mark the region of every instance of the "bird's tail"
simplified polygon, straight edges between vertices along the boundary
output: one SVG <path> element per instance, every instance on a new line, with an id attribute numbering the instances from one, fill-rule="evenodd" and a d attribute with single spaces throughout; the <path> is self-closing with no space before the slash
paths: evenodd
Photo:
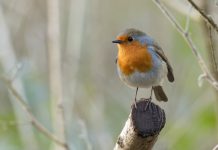
<path id="1" fill-rule="evenodd" d="M 167 102 L 168 100 L 168 99 L 162 87 L 163 86 L 154 86 L 153 88 L 155 96 L 158 101 L 162 101 Z"/>

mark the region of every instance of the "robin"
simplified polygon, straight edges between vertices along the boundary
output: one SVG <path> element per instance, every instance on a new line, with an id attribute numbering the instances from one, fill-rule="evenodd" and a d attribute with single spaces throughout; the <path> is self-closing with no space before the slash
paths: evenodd
<path id="1" fill-rule="evenodd" d="M 173 70 L 170 64 L 161 47 L 149 36 L 145 33 L 136 29 L 130 28 L 132 29 L 127 29 L 122 32 L 117 36 L 116 40 L 112 41 L 112 42 L 117 44 L 118 48 L 118 53 L 116 61 L 118 73 L 121 80 L 129 86 L 136 88 L 135 97 L 135 107 L 136 105 L 136 100 L 137 96 L 138 88 L 151 88 L 151 92 L 150 96 L 147 100 L 151 100 L 152 96 L 152 91 L 154 91 L 155 96 L 158 101 L 163 101 L 165 102 L 169 100 L 165 93 L 162 87 L 163 80 L 166 75 L 170 82 L 173 82 L 174 80 Z"/>

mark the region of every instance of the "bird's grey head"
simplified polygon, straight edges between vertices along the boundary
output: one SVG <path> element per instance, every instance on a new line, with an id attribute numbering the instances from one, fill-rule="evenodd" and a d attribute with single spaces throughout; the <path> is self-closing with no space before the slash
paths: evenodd
<path id="1" fill-rule="evenodd" d="M 138 41 L 142 44 L 146 44 L 149 45 L 153 43 L 153 39 L 151 38 L 145 33 L 137 29 L 132 28 L 128 28 L 130 29 L 127 29 L 123 31 L 119 34 L 118 34 L 117 38 L 118 39 L 111 42 L 120 44 L 124 43 L 128 43 L 129 41 L 129 43 L 133 41 Z"/>

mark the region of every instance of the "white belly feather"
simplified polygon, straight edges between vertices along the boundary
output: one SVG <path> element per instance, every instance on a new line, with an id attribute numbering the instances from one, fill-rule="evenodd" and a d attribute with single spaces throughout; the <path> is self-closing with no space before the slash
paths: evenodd
<path id="1" fill-rule="evenodd" d="M 118 72 L 119 76 L 123 82 L 132 87 L 149 88 L 153 86 L 160 85 L 162 84 L 163 80 L 167 73 L 167 69 L 166 64 L 164 61 L 159 61 L 159 63 L 156 63 L 154 67 L 149 71 L 144 73 L 139 72 L 136 70 L 135 72 L 128 76 L 122 73 L 118 65 L 117 64 Z"/>

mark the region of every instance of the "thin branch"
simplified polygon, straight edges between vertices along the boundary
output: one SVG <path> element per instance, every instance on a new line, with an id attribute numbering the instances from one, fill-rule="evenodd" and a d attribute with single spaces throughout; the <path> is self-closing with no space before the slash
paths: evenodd
<path id="1" fill-rule="evenodd" d="M 212 65 L 213 63 L 214 67 L 213 65 L 214 69 L 214 70 L 218 70 L 217 65 L 217 64 L 215 56 L 215 51 L 213 39 L 211 28 L 211 26 L 208 26 L 209 38 L 209 42 L 211 49 Z"/>
<path id="2" fill-rule="evenodd" d="M 93 148 L 89 139 L 88 134 L 87 128 L 85 122 L 83 120 L 79 120 L 79 124 L 81 129 L 81 132 L 79 136 L 82 140 L 84 140 L 86 147 L 87 150 L 93 150 Z"/>
<path id="3" fill-rule="evenodd" d="M 30 120 L 30 121 L 35 128 L 47 137 L 52 140 L 56 143 L 63 147 L 66 147 L 66 143 L 57 138 L 54 134 L 47 130 L 36 118 L 31 111 L 28 105 L 22 97 L 13 86 L 11 80 L 8 79 L 4 77 L 2 77 L 0 78 L 4 81 L 7 86 L 9 90 L 15 98 L 16 101 L 17 99 L 17 102 L 21 105 L 23 109 L 27 114 Z"/>
<path id="4" fill-rule="evenodd" d="M 59 10 L 60 6 L 59 4 L 59 0 L 47 0 L 47 30 L 48 58 L 49 70 L 50 90 L 50 96 L 52 100 L 52 111 L 54 126 L 55 132 L 57 136 L 67 143 L 66 140 L 66 127 L 65 123 L 66 123 L 64 111 L 64 100 L 63 96 L 62 79 L 61 59 L 60 30 L 60 15 Z M 54 149 L 57 150 L 63 150 L 61 149 L 67 150 L 69 149 L 68 145 L 64 148 L 56 146 Z"/>
<path id="5" fill-rule="evenodd" d="M 206 75 L 205 79 L 217 90 L 218 90 L 218 83 L 212 75 L 209 70 L 207 66 L 200 53 L 199 53 L 188 32 L 186 32 L 169 11 L 160 1 L 161 0 L 153 0 L 153 1 L 160 9 L 166 16 L 172 24 L 183 37 L 191 49 L 194 55 L 198 61 L 200 67 L 203 72 L 203 74 L 207 74 Z"/>
<path id="6" fill-rule="evenodd" d="M 187 15 L 186 24 L 185 28 L 185 32 L 188 32 L 190 25 L 190 15 L 189 14 L 190 14 L 192 10 L 192 6 L 190 6 L 189 11 L 189 12 Z"/>
<path id="7" fill-rule="evenodd" d="M 217 33 L 218 31 L 218 26 L 217 25 L 212 18 L 205 14 L 202 9 L 197 6 L 196 3 L 191 0 L 188 0 L 189 3 L 200 13 L 207 23 L 208 22 L 216 31 Z"/>

